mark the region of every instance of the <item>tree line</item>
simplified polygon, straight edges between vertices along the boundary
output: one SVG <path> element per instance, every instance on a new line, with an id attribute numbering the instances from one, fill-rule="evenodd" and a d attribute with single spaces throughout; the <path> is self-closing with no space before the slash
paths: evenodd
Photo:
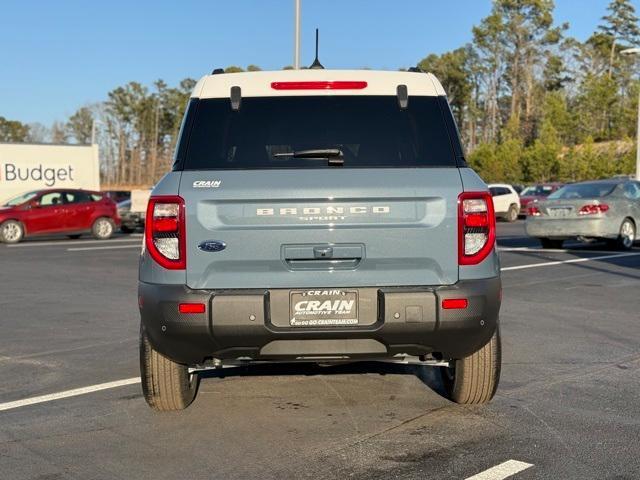
<path id="1" fill-rule="evenodd" d="M 471 43 L 440 55 L 430 54 L 417 63 L 417 68 L 436 74 L 446 90 L 466 148 L 468 162 L 488 181 L 502 181 L 516 183 L 557 180 L 572 181 L 632 173 L 635 161 L 634 143 L 640 81 L 638 76 L 640 65 L 635 55 L 623 55 L 624 50 L 640 44 L 640 29 L 634 7 L 629 0 L 611 0 L 600 22 L 586 41 L 582 42 L 567 35 L 568 25 L 554 22 L 554 0 L 494 0 L 490 14 L 473 27 Z M 27 125 L 0 117 L 0 141 L 64 142 L 90 143 L 93 135 L 100 145 L 102 181 L 110 185 L 151 185 L 170 167 L 184 108 L 196 80 L 187 78 L 172 88 L 160 79 L 151 86 L 130 82 L 109 92 L 105 101 L 82 107 L 64 122 L 55 122 L 48 128 L 38 124 Z M 251 64 L 245 68 L 228 66 L 224 72 L 255 71 L 261 68 Z"/>

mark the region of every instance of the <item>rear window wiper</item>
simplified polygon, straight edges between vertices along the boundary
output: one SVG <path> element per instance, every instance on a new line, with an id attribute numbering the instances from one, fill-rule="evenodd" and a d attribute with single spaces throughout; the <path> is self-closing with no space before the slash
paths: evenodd
<path id="1" fill-rule="evenodd" d="M 290 152 L 273 154 L 273 157 L 287 157 L 313 159 L 327 159 L 330 166 L 340 166 L 344 164 L 344 156 L 342 150 L 338 149 L 310 149 L 306 150 L 301 150 Z"/>

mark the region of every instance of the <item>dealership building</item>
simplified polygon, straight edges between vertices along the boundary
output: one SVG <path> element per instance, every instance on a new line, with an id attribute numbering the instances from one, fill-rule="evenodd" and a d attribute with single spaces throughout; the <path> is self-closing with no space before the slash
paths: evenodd
<path id="1" fill-rule="evenodd" d="M 78 188 L 90 190 L 100 190 L 99 159 L 98 145 L 25 144 L 21 143 L 0 143 L 0 203 L 29 191 L 59 188 Z"/>

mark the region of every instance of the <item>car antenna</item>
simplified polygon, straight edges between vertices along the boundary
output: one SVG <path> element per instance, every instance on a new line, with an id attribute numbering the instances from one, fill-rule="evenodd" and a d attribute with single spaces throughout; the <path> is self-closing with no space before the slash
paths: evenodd
<path id="1" fill-rule="evenodd" d="M 320 29 L 316 28 L 315 54 L 315 58 L 312 64 L 309 68 L 312 69 L 324 69 L 324 67 L 319 61 L 318 56 L 319 34 L 319 30 Z"/>

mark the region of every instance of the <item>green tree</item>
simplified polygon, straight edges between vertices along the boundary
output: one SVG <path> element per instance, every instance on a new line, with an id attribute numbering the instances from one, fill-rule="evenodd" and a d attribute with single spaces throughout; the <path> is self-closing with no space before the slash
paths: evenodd
<path id="1" fill-rule="evenodd" d="M 9 120 L 4 117 L 0 116 L 0 142 L 26 142 L 29 134 L 29 127 L 26 125 L 18 121 Z"/>
<path id="2" fill-rule="evenodd" d="M 612 0 L 607 7 L 608 14 L 601 18 L 605 22 L 599 26 L 599 30 L 604 34 L 610 38 L 610 48 L 609 57 L 608 78 L 612 77 L 616 50 L 616 46 L 622 42 L 626 42 L 625 47 L 638 44 L 640 37 L 640 29 L 638 26 L 638 18 L 635 13 L 635 9 L 629 0 Z"/>
<path id="3" fill-rule="evenodd" d="M 84 144 L 89 144 L 92 138 L 93 124 L 93 114 L 90 108 L 85 106 L 79 109 L 68 119 L 66 127 L 77 143 Z"/>
<path id="4" fill-rule="evenodd" d="M 533 182 L 546 182 L 559 179 L 560 171 L 560 163 L 559 156 L 562 150 L 562 145 L 557 130 L 549 119 L 545 119 L 542 124 L 539 136 L 531 146 L 526 149 L 524 156 L 525 169 L 526 173 L 525 180 Z"/>

